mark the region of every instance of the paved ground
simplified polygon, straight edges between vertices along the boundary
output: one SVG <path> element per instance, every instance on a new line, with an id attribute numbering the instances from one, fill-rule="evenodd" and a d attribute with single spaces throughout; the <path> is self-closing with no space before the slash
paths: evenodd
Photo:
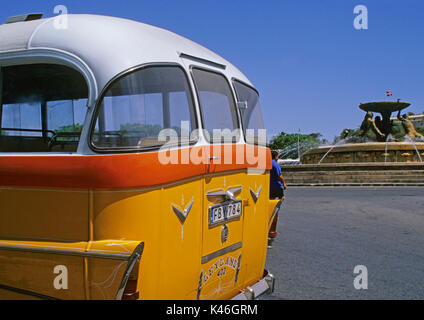
<path id="1" fill-rule="evenodd" d="M 389 187 L 313 188 L 293 188 L 286 192 L 286 202 L 280 212 L 278 229 L 279 234 L 268 254 L 267 267 L 277 276 L 276 291 L 266 299 L 424 299 L 424 188 L 403 187 L 393 188 Z M 365 265 L 368 270 L 368 290 L 356 290 L 352 284 L 356 276 L 353 271 L 356 265 Z"/>

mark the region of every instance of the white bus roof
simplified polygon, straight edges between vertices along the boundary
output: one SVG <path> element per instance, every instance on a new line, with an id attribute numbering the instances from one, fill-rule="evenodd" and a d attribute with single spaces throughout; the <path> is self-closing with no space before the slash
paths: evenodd
<path id="1" fill-rule="evenodd" d="M 182 63 L 181 56 L 185 57 L 186 64 L 191 64 L 190 60 L 194 57 L 193 64 L 198 64 L 202 60 L 206 65 L 209 60 L 211 68 L 226 69 L 221 71 L 230 77 L 234 77 L 249 84 L 249 80 L 233 65 L 212 51 L 190 40 L 169 31 L 156 27 L 130 20 L 119 18 L 94 15 L 77 14 L 79 15 L 67 15 L 67 29 L 55 28 L 61 21 L 56 17 L 31 21 L 0 25 L 0 58 L 13 52 L 23 52 L 35 50 L 51 50 L 73 55 L 82 60 L 92 71 L 99 91 L 116 75 L 135 66 L 150 63 Z"/>

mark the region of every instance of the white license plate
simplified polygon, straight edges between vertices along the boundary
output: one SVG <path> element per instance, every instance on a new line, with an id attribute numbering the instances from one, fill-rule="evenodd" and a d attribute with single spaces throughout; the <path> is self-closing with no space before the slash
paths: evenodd
<path id="1" fill-rule="evenodd" d="M 242 201 L 235 201 L 233 202 L 220 204 L 215 206 L 211 207 L 209 211 L 209 225 L 211 226 L 220 224 L 224 223 L 228 221 L 239 219 L 242 214 Z"/>

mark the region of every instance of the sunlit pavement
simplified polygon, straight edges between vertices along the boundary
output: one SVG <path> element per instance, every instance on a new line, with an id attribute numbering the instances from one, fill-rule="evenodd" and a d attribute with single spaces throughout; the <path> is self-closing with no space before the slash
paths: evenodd
<path id="1" fill-rule="evenodd" d="M 278 226 L 279 235 L 268 252 L 267 267 L 277 278 L 275 292 L 264 299 L 424 299 L 424 188 L 398 187 L 304 188 L 292 188 L 286 191 L 286 202 L 280 212 Z M 353 273 L 356 265 L 365 265 L 368 270 L 368 290 L 358 290 L 354 289 L 354 278 L 359 275 Z"/>

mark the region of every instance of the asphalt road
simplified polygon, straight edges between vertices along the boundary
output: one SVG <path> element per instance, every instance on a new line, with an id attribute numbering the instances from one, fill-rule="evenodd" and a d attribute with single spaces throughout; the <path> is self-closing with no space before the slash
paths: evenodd
<path id="1" fill-rule="evenodd" d="M 353 187 L 351 188 L 292 188 L 286 191 L 286 201 L 279 214 L 278 230 L 279 234 L 268 254 L 267 267 L 277 278 L 275 292 L 264 299 L 424 299 L 424 188 L 402 187 Z M 368 290 L 358 290 L 354 288 L 354 279 L 360 274 L 353 274 L 356 265 L 364 265 L 368 272 Z"/>

